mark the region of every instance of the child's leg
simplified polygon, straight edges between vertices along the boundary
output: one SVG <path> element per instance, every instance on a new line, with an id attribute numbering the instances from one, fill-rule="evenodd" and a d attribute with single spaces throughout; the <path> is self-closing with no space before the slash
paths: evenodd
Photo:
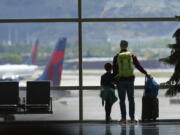
<path id="1" fill-rule="evenodd" d="M 110 117 L 112 105 L 109 101 L 106 101 L 105 106 L 106 116 L 106 120 L 110 119 Z"/>

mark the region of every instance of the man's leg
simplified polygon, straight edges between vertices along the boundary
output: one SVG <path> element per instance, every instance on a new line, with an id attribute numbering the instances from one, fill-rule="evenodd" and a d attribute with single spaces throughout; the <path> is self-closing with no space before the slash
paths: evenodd
<path id="1" fill-rule="evenodd" d="M 135 109 L 134 94 L 134 81 L 128 81 L 127 84 L 127 92 L 129 103 L 129 115 L 132 121 L 134 119 Z"/>
<path id="2" fill-rule="evenodd" d="M 118 95 L 120 100 L 120 105 L 121 115 L 122 119 L 126 119 L 126 109 L 125 100 L 126 92 L 125 83 L 123 81 L 119 81 L 117 84 L 118 91 Z"/>

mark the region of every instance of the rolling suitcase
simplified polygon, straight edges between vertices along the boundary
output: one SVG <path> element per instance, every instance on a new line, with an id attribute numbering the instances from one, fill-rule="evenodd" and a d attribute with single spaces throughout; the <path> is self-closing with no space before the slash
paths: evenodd
<path id="1" fill-rule="evenodd" d="M 155 80 L 151 77 L 146 77 L 145 80 L 145 89 L 144 94 L 142 100 L 142 121 L 148 120 L 147 121 L 153 120 L 155 121 L 158 116 L 159 118 L 159 101 L 157 97 L 158 95 L 159 86 Z"/>
<path id="2" fill-rule="evenodd" d="M 144 120 L 148 121 L 152 120 L 155 121 L 158 116 L 159 118 L 159 103 L 158 98 L 144 97 L 142 99 L 142 121 L 146 121 Z"/>

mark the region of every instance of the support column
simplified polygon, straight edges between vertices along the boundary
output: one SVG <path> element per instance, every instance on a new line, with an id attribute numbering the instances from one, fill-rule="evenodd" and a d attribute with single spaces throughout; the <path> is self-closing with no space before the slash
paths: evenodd
<path id="1" fill-rule="evenodd" d="M 81 15 L 82 7 L 82 1 L 80 0 L 78 0 L 78 21 L 79 19 L 78 23 L 78 27 L 79 43 L 79 47 L 78 45 L 79 51 L 79 120 L 82 121 L 83 121 L 83 88 L 82 90 L 83 83 L 83 79 L 82 74 L 83 76 L 82 71 L 82 19 L 81 21 L 82 17 L 82 13 Z"/>

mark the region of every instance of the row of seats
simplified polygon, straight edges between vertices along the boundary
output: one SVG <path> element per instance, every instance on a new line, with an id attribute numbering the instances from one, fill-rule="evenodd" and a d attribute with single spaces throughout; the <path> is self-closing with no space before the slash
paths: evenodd
<path id="1" fill-rule="evenodd" d="M 48 81 L 29 81 L 27 82 L 26 97 L 20 98 L 19 93 L 19 82 L 0 82 L 0 114 L 5 114 L 3 113 L 9 114 L 13 114 L 18 113 L 16 114 L 25 113 L 52 113 L 52 99 L 50 96 L 50 82 Z"/>

